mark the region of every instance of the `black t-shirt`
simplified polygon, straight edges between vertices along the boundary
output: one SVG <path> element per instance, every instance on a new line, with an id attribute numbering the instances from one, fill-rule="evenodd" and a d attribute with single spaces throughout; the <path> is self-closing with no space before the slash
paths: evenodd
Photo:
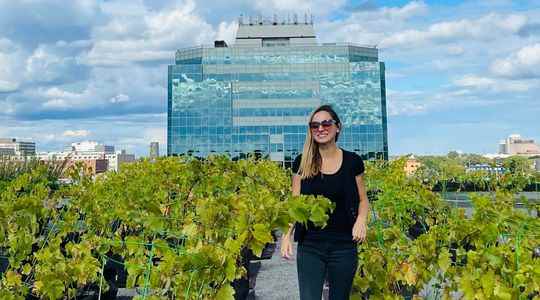
<path id="1" fill-rule="evenodd" d="M 346 201 L 359 201 L 357 188 L 356 190 L 354 177 L 364 173 L 365 168 L 362 158 L 355 153 L 341 149 L 343 152 L 343 160 L 341 165 L 337 172 L 333 174 L 328 174 L 320 173 L 311 178 L 302 180 L 300 193 L 306 195 L 321 195 L 326 197 L 336 204 L 335 209 L 329 219 L 325 228 L 316 227 L 313 223 L 309 222 L 303 239 L 313 239 L 352 240 L 352 229 L 354 222 L 352 222 L 349 212 L 351 205 Z M 301 159 L 301 155 L 298 155 L 293 162 L 292 171 L 298 173 Z M 353 199 L 346 199 L 349 197 Z"/>

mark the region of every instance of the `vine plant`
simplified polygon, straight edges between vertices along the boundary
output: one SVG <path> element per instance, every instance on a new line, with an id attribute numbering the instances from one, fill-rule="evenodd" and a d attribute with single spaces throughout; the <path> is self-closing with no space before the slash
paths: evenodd
<path id="1" fill-rule="evenodd" d="M 0 299 L 22 299 L 30 295 L 45 299 L 74 299 L 91 290 L 102 293 L 111 288 L 104 277 L 104 270 L 109 261 L 123 265 L 127 271 L 127 287 L 139 289 L 139 298 L 152 299 L 233 299 L 234 293 L 231 283 L 246 274 L 241 262 L 243 249 L 248 249 L 259 256 L 266 244 L 273 241 L 272 230 L 285 228 L 293 221 L 308 222 L 324 225 L 328 219 L 327 212 L 333 208 L 328 199 L 304 196 L 291 196 L 290 191 L 290 177 L 275 163 L 268 161 L 242 160 L 234 162 L 223 156 L 214 156 L 204 160 L 187 157 L 162 158 L 154 162 L 143 161 L 127 166 L 120 173 L 109 173 L 94 180 L 75 169 L 71 174 L 75 184 L 52 191 L 40 180 L 43 170 L 23 175 L 8 183 L 0 198 L 0 213 L 2 225 L 0 243 L 3 255 L 9 258 L 9 265 L 0 280 Z"/>

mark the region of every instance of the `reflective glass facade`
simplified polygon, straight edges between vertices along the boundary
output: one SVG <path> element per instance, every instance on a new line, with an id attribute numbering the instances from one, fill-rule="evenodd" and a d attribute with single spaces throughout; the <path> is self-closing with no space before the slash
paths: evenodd
<path id="1" fill-rule="evenodd" d="M 312 110 L 321 104 L 331 104 L 340 116 L 343 126 L 338 143 L 342 148 L 359 153 L 364 159 L 388 158 L 384 63 L 378 61 L 377 49 L 346 45 L 280 45 L 272 47 L 224 47 L 220 48 L 202 47 L 179 50 L 176 54 L 176 63 L 168 67 L 168 155 L 191 153 L 202 158 L 213 152 L 227 153 L 232 157 L 239 157 L 242 153 L 259 152 L 269 155 L 272 160 L 289 162 L 302 151 L 307 129 L 307 120 Z"/>

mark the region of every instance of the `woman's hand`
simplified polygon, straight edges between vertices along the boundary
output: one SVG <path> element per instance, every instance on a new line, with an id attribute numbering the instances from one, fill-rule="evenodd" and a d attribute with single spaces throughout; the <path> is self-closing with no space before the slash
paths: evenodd
<path id="1" fill-rule="evenodd" d="M 353 241 L 357 242 L 361 242 L 365 241 L 366 237 L 367 229 L 366 221 L 362 218 L 357 218 L 352 231 Z"/>
<path id="2" fill-rule="evenodd" d="M 281 244 L 280 248 L 281 256 L 286 259 L 291 259 L 293 254 L 293 248 L 291 238 L 292 237 L 288 234 L 284 234 L 282 237 Z"/>

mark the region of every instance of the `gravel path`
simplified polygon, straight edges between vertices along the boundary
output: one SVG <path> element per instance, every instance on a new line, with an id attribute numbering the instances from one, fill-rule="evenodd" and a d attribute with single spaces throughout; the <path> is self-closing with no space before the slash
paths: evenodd
<path id="1" fill-rule="evenodd" d="M 285 299 L 290 300 L 299 298 L 296 264 L 296 242 L 293 246 L 293 251 L 294 257 L 289 260 L 281 258 L 279 246 L 280 246 L 280 240 L 278 240 L 274 254 L 270 260 L 263 260 L 261 263 L 261 268 L 256 280 L 255 293 L 255 298 L 258 300 L 264 300 Z"/>

